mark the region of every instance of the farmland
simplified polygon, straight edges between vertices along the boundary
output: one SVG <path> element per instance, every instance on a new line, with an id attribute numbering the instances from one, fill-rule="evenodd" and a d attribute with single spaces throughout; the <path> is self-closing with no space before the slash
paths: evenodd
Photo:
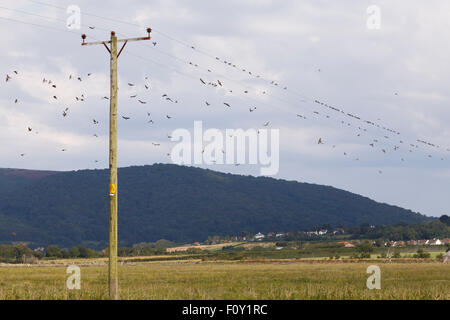
<path id="1" fill-rule="evenodd" d="M 219 261 L 203 261 L 198 258 L 174 261 L 123 261 L 119 266 L 120 299 L 285 299 L 450 299 L 450 265 L 434 261 L 385 263 L 383 259 L 353 263 L 341 261 L 339 263 L 326 261 L 322 263 L 300 260 Z M 81 290 L 67 290 L 66 285 L 67 276 L 66 266 L 74 261 L 57 260 L 54 264 L 24 265 L 3 265 L 0 269 L 0 299 L 107 299 L 107 267 L 104 260 L 81 260 Z M 369 290 L 366 286 L 367 275 L 366 270 L 370 264 L 377 264 L 381 269 L 381 290 Z"/>

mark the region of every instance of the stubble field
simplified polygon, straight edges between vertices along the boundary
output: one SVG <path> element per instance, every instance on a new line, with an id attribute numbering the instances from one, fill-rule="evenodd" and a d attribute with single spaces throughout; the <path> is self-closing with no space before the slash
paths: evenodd
<path id="1" fill-rule="evenodd" d="M 369 276 L 366 272 L 367 267 L 374 263 L 308 263 L 295 261 L 277 262 L 206 262 L 188 261 L 133 263 L 121 265 L 119 271 L 120 299 L 126 299 L 242 299 L 450 299 L 450 265 L 436 262 L 420 263 L 377 263 L 381 270 L 381 290 L 368 290 L 365 283 Z M 107 266 L 81 266 L 81 290 L 67 290 L 66 283 L 68 276 L 65 266 L 48 266 L 0 267 L 0 299 L 107 299 Z"/>

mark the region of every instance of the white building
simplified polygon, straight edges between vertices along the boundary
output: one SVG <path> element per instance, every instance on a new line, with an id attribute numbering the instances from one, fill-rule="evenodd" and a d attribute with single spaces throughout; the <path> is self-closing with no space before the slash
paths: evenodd
<path id="1" fill-rule="evenodd" d="M 259 232 L 260 233 L 258 233 L 253 237 L 257 240 L 260 240 L 265 238 L 264 234 L 263 234 Z"/>

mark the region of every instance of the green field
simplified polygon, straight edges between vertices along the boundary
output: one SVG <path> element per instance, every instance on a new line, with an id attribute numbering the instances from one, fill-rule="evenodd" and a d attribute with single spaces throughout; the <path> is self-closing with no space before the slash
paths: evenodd
<path id="1" fill-rule="evenodd" d="M 376 263 L 381 269 L 381 290 L 369 290 L 366 286 L 366 269 L 371 263 L 310 263 L 294 261 L 274 262 L 204 262 L 192 261 L 131 263 L 120 266 L 120 299 L 127 299 L 450 299 L 450 265 L 436 262 L 410 263 Z M 81 290 L 66 290 L 66 268 L 62 266 L 54 266 L 10 267 L 0 267 L 0 299 L 107 299 L 107 266 L 89 266 L 81 267 Z"/>

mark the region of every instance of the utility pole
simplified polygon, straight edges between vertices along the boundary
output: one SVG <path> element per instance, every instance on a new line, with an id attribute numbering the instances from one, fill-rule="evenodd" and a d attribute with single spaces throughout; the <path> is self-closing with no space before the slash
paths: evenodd
<path id="1" fill-rule="evenodd" d="M 151 28 L 147 28 L 148 37 L 122 39 L 118 40 L 114 31 L 111 33 L 111 41 L 85 42 L 86 36 L 84 33 L 82 36 L 82 45 L 92 45 L 103 44 L 110 54 L 110 128 L 109 151 L 109 167 L 110 171 L 109 190 L 109 205 L 110 209 L 109 224 L 109 258 L 108 273 L 109 295 L 110 299 L 116 300 L 119 298 L 118 285 L 117 248 L 118 250 L 118 232 L 117 223 L 118 219 L 117 168 L 117 83 L 117 60 L 127 43 L 131 41 L 150 40 Z M 117 45 L 120 41 L 124 43 L 119 52 L 117 52 Z M 109 48 L 107 44 L 110 44 Z"/>

